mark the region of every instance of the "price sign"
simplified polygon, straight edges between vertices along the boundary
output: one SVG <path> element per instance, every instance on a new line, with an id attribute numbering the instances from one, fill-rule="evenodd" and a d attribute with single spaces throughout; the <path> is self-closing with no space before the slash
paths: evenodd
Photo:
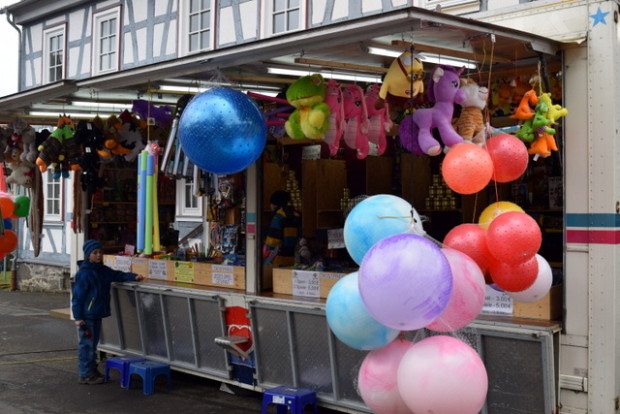
<path id="1" fill-rule="evenodd" d="M 293 270 L 292 279 L 292 292 L 294 296 L 300 296 L 318 298 L 320 297 L 320 277 L 317 272 L 307 271 Z"/>
<path id="2" fill-rule="evenodd" d="M 167 280 L 167 262 L 160 260 L 149 260 L 148 276 L 149 278 L 156 279 Z"/>
<path id="3" fill-rule="evenodd" d="M 327 231 L 328 245 L 328 249 L 332 249 L 345 248 L 344 236 L 344 232 L 342 228 L 340 229 L 331 229 Z"/>
<path id="4" fill-rule="evenodd" d="M 513 311 L 513 300 L 510 295 L 505 292 L 500 292 L 488 286 L 487 285 L 484 304 L 482 309 L 482 313 L 501 314 L 512 315 Z"/>
<path id="5" fill-rule="evenodd" d="M 131 267 L 132 259 L 131 257 L 121 256 L 116 256 L 115 265 L 115 269 L 120 271 L 127 272 L 131 272 Z"/>
<path id="6" fill-rule="evenodd" d="M 212 283 L 215 284 L 233 286 L 234 284 L 234 274 L 232 273 L 216 272 L 212 272 Z"/>
<path id="7" fill-rule="evenodd" d="M 192 262 L 175 262 L 175 281 L 189 283 L 193 283 L 194 279 L 194 267 Z"/>

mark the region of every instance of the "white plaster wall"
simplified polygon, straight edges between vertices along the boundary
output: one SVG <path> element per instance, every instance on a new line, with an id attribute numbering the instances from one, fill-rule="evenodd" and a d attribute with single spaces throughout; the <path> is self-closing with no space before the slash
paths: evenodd
<path id="1" fill-rule="evenodd" d="M 147 30 L 146 28 L 142 28 L 138 30 L 137 29 L 136 34 L 138 45 L 146 45 L 147 43 Z M 138 57 L 139 61 L 144 61 L 146 58 L 146 47 L 138 47 Z M 153 42 L 158 45 L 160 45 L 158 41 Z"/>
<path id="2" fill-rule="evenodd" d="M 83 30 L 83 26 L 85 10 L 81 9 L 69 14 L 69 20 L 67 38 L 69 42 L 81 39 Z M 88 27 L 86 32 L 90 32 L 90 27 Z"/>
<path id="3" fill-rule="evenodd" d="M 117 0 L 110 0 L 108 1 L 100 2 L 96 4 L 96 10 L 99 10 L 107 8 L 111 6 L 119 4 L 119 1 Z"/>
<path id="4" fill-rule="evenodd" d="M 163 30 L 165 26 L 163 23 L 154 25 L 153 31 L 154 41 L 152 46 L 152 54 L 155 59 L 161 55 L 160 50 L 161 52 L 161 43 L 166 39 L 163 39 Z"/>
<path id="5" fill-rule="evenodd" d="M 366 13 L 380 11 L 382 10 L 382 5 L 381 0 L 362 0 L 362 13 Z"/>
<path id="6" fill-rule="evenodd" d="M 147 5 L 140 1 L 136 1 L 134 0 L 132 9 L 134 14 L 134 20 L 136 23 L 141 22 L 147 19 L 148 16 L 147 13 L 148 6 Z"/>
<path id="7" fill-rule="evenodd" d="M 83 74 L 90 74 L 92 69 L 91 66 L 92 62 L 91 57 L 91 44 L 93 43 L 85 43 L 84 47 L 81 72 Z"/>
<path id="8" fill-rule="evenodd" d="M 177 51 L 178 56 L 177 45 L 177 38 L 178 34 L 177 23 L 178 20 L 172 20 L 169 25 L 168 35 L 166 39 L 166 54 L 171 54 Z"/>
<path id="9" fill-rule="evenodd" d="M 57 17 L 46 20 L 45 25 L 46 23 L 46 27 L 52 26 L 57 24 L 65 22 L 65 16 L 63 15 L 59 16 L 57 16 Z"/>
<path id="10" fill-rule="evenodd" d="M 25 53 L 30 53 L 40 51 L 42 50 L 42 32 L 43 28 L 42 24 L 36 24 L 38 25 L 33 25 L 31 28 L 31 32 L 32 50 L 29 50 Z"/>
<path id="11" fill-rule="evenodd" d="M 341 19 L 342 18 L 346 18 L 349 14 L 348 2 L 346 0 L 345 2 L 341 1 L 335 1 L 335 2 L 331 18 L 331 20 Z"/>
<path id="12" fill-rule="evenodd" d="M 310 21 L 312 25 L 314 25 L 322 23 L 325 11 L 326 5 L 326 0 L 314 0 L 312 3 L 312 14 L 310 17 Z"/>
<path id="13" fill-rule="evenodd" d="M 167 10 L 168 0 L 155 0 L 155 16 L 161 16 L 167 14 Z"/>
<path id="14" fill-rule="evenodd" d="M 219 36 L 219 44 L 225 44 L 234 42 L 236 40 L 235 35 L 235 27 L 234 22 L 233 11 L 232 7 L 225 7 L 220 10 L 220 17 L 218 26 Z"/>
<path id="15" fill-rule="evenodd" d="M 133 62 L 133 45 L 131 33 L 125 33 L 123 36 L 123 58 L 122 60 L 123 64 L 129 64 Z"/>
<path id="16" fill-rule="evenodd" d="M 78 74 L 78 69 L 77 65 L 80 52 L 80 47 L 73 47 L 68 49 L 68 60 L 69 64 L 67 68 L 67 77 L 71 78 L 75 78 Z M 85 57 L 88 59 L 90 57 Z"/>
<path id="17" fill-rule="evenodd" d="M 408 0 L 393 0 L 392 3 L 393 7 L 407 6 L 406 5 L 408 4 Z"/>
<path id="18" fill-rule="evenodd" d="M 242 23 L 242 35 L 244 40 L 249 39 L 256 38 L 258 35 L 257 29 L 258 19 L 257 13 L 258 13 L 258 1 L 248 1 L 250 2 L 243 3 L 239 6 L 240 10 L 241 16 L 243 16 Z"/>

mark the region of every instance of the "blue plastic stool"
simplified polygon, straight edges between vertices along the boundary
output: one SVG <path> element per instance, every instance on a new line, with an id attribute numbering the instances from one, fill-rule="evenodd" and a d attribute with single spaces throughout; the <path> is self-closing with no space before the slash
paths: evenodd
<path id="1" fill-rule="evenodd" d="M 168 390 L 172 389 L 172 384 L 171 373 L 169 364 L 153 361 L 146 360 L 141 362 L 132 362 L 129 367 L 129 375 L 127 383 L 127 388 L 130 388 L 131 382 L 131 375 L 136 374 L 141 376 L 143 381 L 143 393 L 146 395 L 150 395 L 154 393 L 155 383 L 156 376 L 165 375 L 167 379 Z"/>
<path id="2" fill-rule="evenodd" d="M 129 369 L 130 363 L 144 361 L 145 358 L 129 356 L 122 356 L 118 357 L 112 357 L 106 359 L 105 371 L 104 380 L 107 382 L 109 379 L 109 373 L 110 369 L 117 369 L 120 373 L 120 386 L 123 388 L 127 388 L 129 373 Z"/>
<path id="3" fill-rule="evenodd" d="M 287 413 L 290 407 L 290 414 L 303 414 L 306 405 L 311 404 L 314 406 L 314 413 L 318 414 L 318 409 L 316 395 L 315 391 L 309 389 L 289 387 L 287 386 L 281 386 L 267 390 L 263 394 L 262 408 L 261 413 L 266 414 L 270 404 L 277 404 L 277 414 L 283 414 Z"/>

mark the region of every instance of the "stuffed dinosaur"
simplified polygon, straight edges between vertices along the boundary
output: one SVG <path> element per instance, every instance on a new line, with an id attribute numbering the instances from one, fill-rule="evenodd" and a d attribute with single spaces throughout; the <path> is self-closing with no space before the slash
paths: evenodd
<path id="1" fill-rule="evenodd" d="M 389 104 L 386 102 L 382 108 L 377 108 L 377 102 L 380 98 L 379 96 L 380 86 L 377 84 L 372 84 L 367 87 L 365 95 L 364 95 L 368 117 L 368 141 L 376 146 L 376 155 L 381 155 L 385 152 L 387 145 L 387 133 L 391 130 L 393 123 L 389 117 Z"/>
<path id="2" fill-rule="evenodd" d="M 462 108 L 460 115 L 455 124 L 455 131 L 466 141 L 471 141 L 477 144 L 484 143 L 485 139 L 484 134 L 484 126 L 483 111 L 487 103 L 489 96 L 488 88 L 479 86 L 475 81 L 470 78 L 461 79 L 461 90 L 463 90 L 466 96 L 465 101 L 461 104 Z"/>
<path id="3" fill-rule="evenodd" d="M 531 89 L 525 93 L 521 99 L 519 105 L 515 109 L 514 113 L 509 117 L 512 119 L 518 119 L 524 121 L 529 119 L 534 116 L 534 108 L 539 103 L 539 99 L 534 89 Z"/>
<path id="4" fill-rule="evenodd" d="M 341 87 L 334 79 L 330 79 L 327 83 L 326 88 L 325 103 L 330 107 L 329 126 L 325 134 L 324 140 L 327 144 L 329 149 L 330 155 L 333 156 L 337 153 L 346 125 L 344 114 L 343 97 Z"/>
<path id="5" fill-rule="evenodd" d="M 369 122 L 367 109 L 363 91 L 361 87 L 357 85 L 350 85 L 343 90 L 343 101 L 344 115 L 346 123 L 346 127 L 344 131 L 344 140 L 348 147 L 356 150 L 357 159 L 365 159 L 369 152 L 368 135 L 368 126 Z"/>
<path id="6" fill-rule="evenodd" d="M 567 109 L 558 104 L 553 104 L 551 98 L 551 93 L 542 93 L 539 100 L 547 105 L 548 109 L 547 113 L 545 115 L 553 125 L 558 119 L 565 116 L 569 113 Z"/>
<path id="7" fill-rule="evenodd" d="M 289 103 L 296 108 L 284 125 L 287 133 L 291 138 L 296 139 L 310 138 L 311 139 L 323 139 L 329 125 L 330 108 L 324 101 L 325 97 L 325 83 L 323 78 L 319 73 L 302 77 L 289 86 L 286 93 L 286 97 Z"/>
<path id="8" fill-rule="evenodd" d="M 416 155 L 427 154 L 433 156 L 438 155 L 442 152 L 442 148 L 438 141 L 433 137 L 433 129 L 436 128 L 445 146 L 450 147 L 459 143 L 463 142 L 463 138 L 455 131 L 451 122 L 454 109 L 454 103 L 461 104 L 466 100 L 466 93 L 460 89 L 460 82 L 459 77 L 463 69 L 458 71 L 449 66 L 439 65 L 434 68 L 429 82 L 428 95 L 429 101 L 433 103 L 433 107 L 419 109 L 404 118 L 399 127 L 399 134 L 402 146 Z"/>

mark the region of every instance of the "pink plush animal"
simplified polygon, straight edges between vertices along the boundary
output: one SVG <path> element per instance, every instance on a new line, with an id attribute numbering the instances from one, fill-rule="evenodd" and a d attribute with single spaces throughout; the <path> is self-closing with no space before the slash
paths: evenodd
<path id="1" fill-rule="evenodd" d="M 387 133 L 391 130 L 393 123 L 389 117 L 389 109 L 387 101 L 380 109 L 376 109 L 376 104 L 380 99 L 379 94 L 380 88 L 380 84 L 373 84 L 368 86 L 365 96 L 366 106 L 367 107 L 369 123 L 368 128 L 368 140 L 377 146 L 377 155 L 381 155 L 384 153 L 387 146 Z"/>
<path id="2" fill-rule="evenodd" d="M 442 151 L 441 144 L 432 136 L 433 128 L 437 129 L 444 144 L 449 147 L 464 141 L 462 137 L 456 132 L 451 122 L 454 110 L 454 104 L 461 104 L 466 100 L 466 93 L 459 88 L 460 84 L 459 77 L 463 69 L 458 71 L 451 67 L 438 64 L 434 69 L 429 83 L 428 94 L 429 101 L 434 103 L 433 107 L 419 109 L 404 118 L 399 128 L 399 134 L 402 146 L 417 155 L 427 154 L 432 156 L 439 155 Z"/>
<path id="3" fill-rule="evenodd" d="M 329 126 L 327 131 L 325 134 L 324 141 L 328 144 L 330 155 L 332 156 L 336 155 L 340 144 L 340 141 L 344 133 L 346 126 L 344 111 L 342 91 L 339 84 L 335 80 L 331 79 L 326 83 L 326 92 L 324 102 L 330 107 Z"/>
<path id="4" fill-rule="evenodd" d="M 344 140 L 349 147 L 357 150 L 357 159 L 365 159 L 369 152 L 368 135 L 368 114 L 363 91 L 361 87 L 357 85 L 349 85 L 343 92 L 343 99 L 344 115 L 346 122 L 346 127 L 344 131 Z"/>

